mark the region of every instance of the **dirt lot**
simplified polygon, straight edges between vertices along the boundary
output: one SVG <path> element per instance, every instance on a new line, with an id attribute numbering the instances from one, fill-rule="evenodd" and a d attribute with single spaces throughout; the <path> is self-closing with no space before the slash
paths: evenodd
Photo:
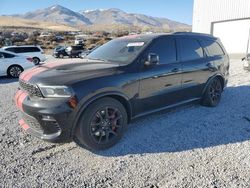
<path id="1" fill-rule="evenodd" d="M 250 72 L 243 72 L 241 62 L 233 61 L 231 65 L 231 74 L 228 87 L 223 94 L 222 100 L 219 106 L 215 108 L 208 108 L 197 105 L 178 108 L 170 112 L 151 115 L 133 122 L 121 142 L 109 150 L 96 153 L 92 153 L 79 147 L 73 143 L 57 145 L 44 142 L 25 134 L 18 126 L 19 114 L 14 105 L 13 98 L 17 85 L 16 80 L 0 78 L 0 152 L 0 187 L 67 187 L 71 186 L 84 187 L 162 187 L 250 187 L 250 121 L 246 120 L 250 117 Z"/>

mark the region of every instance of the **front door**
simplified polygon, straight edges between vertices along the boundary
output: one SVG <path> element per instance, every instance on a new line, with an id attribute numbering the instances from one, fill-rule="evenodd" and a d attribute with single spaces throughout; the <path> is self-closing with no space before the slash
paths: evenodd
<path id="1" fill-rule="evenodd" d="M 147 51 L 146 49 L 145 56 L 151 53 L 159 55 L 159 64 L 154 65 L 150 67 L 143 65 L 142 66 L 140 82 L 139 93 L 139 102 L 137 107 L 138 113 L 143 113 L 174 104 L 180 100 L 180 95 L 182 75 L 182 68 L 181 64 L 177 59 L 176 47 L 176 43 L 175 39 L 169 36 L 165 36 L 155 40 L 149 47 Z"/>

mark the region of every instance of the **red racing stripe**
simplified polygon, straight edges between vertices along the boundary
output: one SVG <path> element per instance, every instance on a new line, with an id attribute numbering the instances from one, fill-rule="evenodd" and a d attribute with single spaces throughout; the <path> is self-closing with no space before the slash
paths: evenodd
<path id="1" fill-rule="evenodd" d="M 48 68 L 43 67 L 39 67 L 35 69 L 31 69 L 28 73 L 29 74 L 25 74 L 21 79 L 25 81 L 29 81 L 33 76 L 42 72 L 46 70 Z"/>
<path id="2" fill-rule="evenodd" d="M 59 61 L 60 62 L 49 63 L 45 65 L 38 67 L 33 68 L 28 71 L 21 74 L 20 77 L 21 80 L 28 81 L 34 76 L 42 72 L 43 72 L 49 68 L 54 68 L 58 66 L 70 64 L 72 64 L 68 61 L 63 62 Z M 80 63 L 82 62 L 78 62 L 76 63 Z"/>
<path id="3" fill-rule="evenodd" d="M 16 93 L 15 100 L 15 101 L 17 108 L 21 110 L 22 112 L 23 110 L 23 102 L 28 95 L 28 94 L 20 90 Z"/>
<path id="4" fill-rule="evenodd" d="M 23 119 L 22 118 L 19 122 L 19 124 L 25 131 L 29 129 L 30 128 L 28 124 L 27 125 Z"/>

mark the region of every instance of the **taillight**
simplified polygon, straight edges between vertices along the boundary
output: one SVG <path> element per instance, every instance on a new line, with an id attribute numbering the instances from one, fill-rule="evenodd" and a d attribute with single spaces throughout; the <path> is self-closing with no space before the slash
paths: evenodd
<path id="1" fill-rule="evenodd" d="M 30 62 L 33 62 L 33 58 L 27 57 L 29 58 L 25 58 Z"/>

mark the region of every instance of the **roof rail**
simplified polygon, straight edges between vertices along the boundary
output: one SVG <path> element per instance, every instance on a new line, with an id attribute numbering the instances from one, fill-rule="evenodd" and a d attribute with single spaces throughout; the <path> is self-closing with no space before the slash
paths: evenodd
<path id="1" fill-rule="evenodd" d="M 196 35 L 201 36 L 212 38 L 217 38 L 213 36 L 212 35 L 203 33 L 189 32 L 175 32 L 172 34 L 177 35 L 184 35 L 193 36 L 195 35 L 198 36 Z"/>

